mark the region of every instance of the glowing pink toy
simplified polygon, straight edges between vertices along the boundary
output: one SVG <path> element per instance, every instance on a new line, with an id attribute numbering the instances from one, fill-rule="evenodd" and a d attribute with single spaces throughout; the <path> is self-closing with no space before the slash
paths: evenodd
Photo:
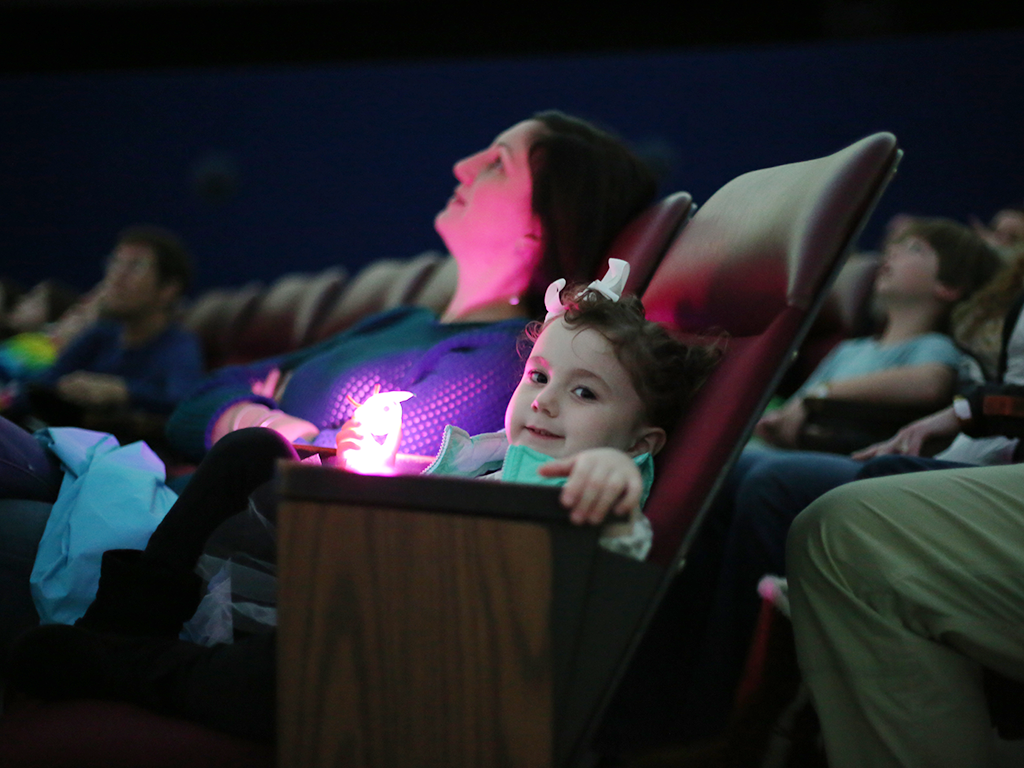
<path id="1" fill-rule="evenodd" d="M 376 384 L 373 394 L 362 404 L 348 398 L 357 407 L 352 417 L 337 435 L 338 451 L 347 470 L 361 474 L 395 475 L 395 459 L 401 438 L 402 424 L 402 402 L 412 397 L 413 393 L 402 391 L 380 392 L 380 386 Z"/>

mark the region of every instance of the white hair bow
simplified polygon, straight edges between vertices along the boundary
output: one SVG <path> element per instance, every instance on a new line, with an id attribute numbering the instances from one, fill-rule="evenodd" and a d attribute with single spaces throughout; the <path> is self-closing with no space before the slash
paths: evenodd
<path id="1" fill-rule="evenodd" d="M 618 301 L 624 290 L 630 271 L 630 265 L 623 260 L 611 258 L 609 262 L 608 270 L 603 278 L 591 282 L 588 286 L 588 290 L 593 290 L 613 301 Z M 566 306 L 562 303 L 560 294 L 566 284 L 566 279 L 560 278 L 549 285 L 545 294 L 545 306 L 547 310 L 545 322 L 549 321 L 565 312 Z"/>

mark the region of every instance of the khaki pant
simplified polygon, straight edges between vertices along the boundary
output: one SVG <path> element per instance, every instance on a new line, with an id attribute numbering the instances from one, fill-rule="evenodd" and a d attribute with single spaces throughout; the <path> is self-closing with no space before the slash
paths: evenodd
<path id="1" fill-rule="evenodd" d="M 981 684 L 982 665 L 1015 679 L 1024 679 L 1024 465 L 925 472 L 858 481 L 825 494 L 797 518 L 789 535 L 787 557 L 798 658 L 820 716 L 831 768 L 905 766 L 966 768 L 991 765 L 992 732 Z"/>

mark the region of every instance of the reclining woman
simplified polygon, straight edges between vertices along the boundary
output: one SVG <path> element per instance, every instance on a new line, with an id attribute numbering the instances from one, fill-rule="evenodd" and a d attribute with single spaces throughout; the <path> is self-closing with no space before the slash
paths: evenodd
<path id="1" fill-rule="evenodd" d="M 230 432 L 249 426 L 271 427 L 292 441 L 338 427 L 353 414 L 350 399 L 361 403 L 374 385 L 416 394 L 407 404 L 401 452 L 431 455 L 437 450 L 444 425 L 449 422 L 474 433 L 500 429 L 504 408 L 521 368 L 516 343 L 528 319 L 542 313 L 544 288 L 559 275 L 586 281 L 594 276 L 615 235 L 653 200 L 657 187 L 652 173 L 617 139 L 585 122 L 556 112 L 543 112 L 506 130 L 487 148 L 454 164 L 459 184 L 434 223 L 460 269 L 455 293 L 442 318 L 422 308 L 403 308 L 371 317 L 351 329 L 308 349 L 258 363 L 217 372 L 172 414 L 167 436 L 187 456 L 199 461 L 212 444 Z M 26 432 L 0 420 L 0 498 L 55 500 L 64 474 L 58 461 Z M 37 506 L 21 514 L 0 516 L 0 588 L 22 607 L 28 599 L 28 579 L 48 514 Z M 0 636 L 10 628 L 8 617 L 0 616 Z M 322 438 L 333 446 L 334 435 L 327 431 Z"/>

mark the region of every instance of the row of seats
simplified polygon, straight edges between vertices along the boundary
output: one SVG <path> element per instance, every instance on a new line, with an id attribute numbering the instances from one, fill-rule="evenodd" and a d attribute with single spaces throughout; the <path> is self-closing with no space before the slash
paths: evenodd
<path id="1" fill-rule="evenodd" d="M 441 312 L 455 290 L 456 268 L 452 259 L 435 252 L 426 252 L 409 260 L 385 259 L 374 262 L 350 278 L 344 267 L 335 266 L 317 273 L 287 273 L 268 286 L 256 281 L 237 288 L 213 289 L 201 295 L 184 307 L 180 321 L 201 338 L 208 370 L 231 364 L 243 363 L 287 352 L 313 344 L 347 328 L 366 315 L 404 305 L 424 306 Z"/>

